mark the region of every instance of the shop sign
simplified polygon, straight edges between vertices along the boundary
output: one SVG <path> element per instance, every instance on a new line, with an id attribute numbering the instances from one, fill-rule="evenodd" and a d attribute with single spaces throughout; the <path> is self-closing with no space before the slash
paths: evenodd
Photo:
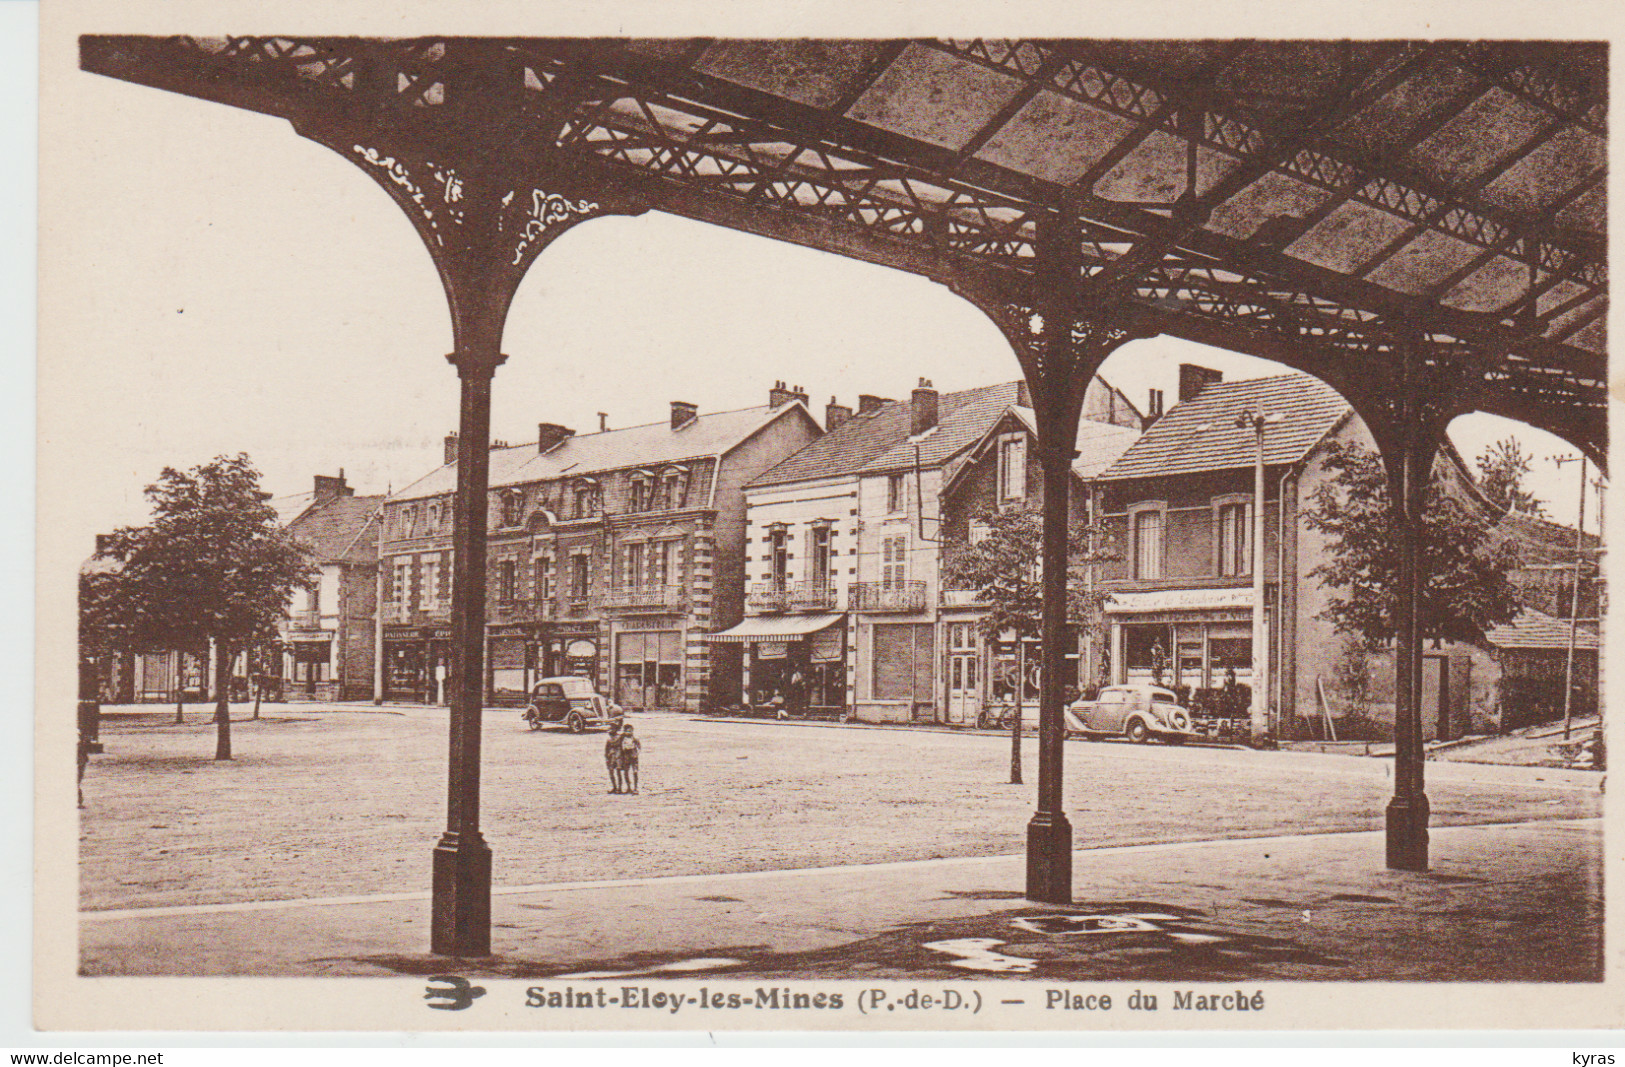
<path id="1" fill-rule="evenodd" d="M 755 643 L 757 659 L 782 659 L 787 658 L 788 650 L 788 643 L 783 641 L 760 641 Z"/>
<path id="2" fill-rule="evenodd" d="M 1178 589 L 1149 592 L 1115 593 L 1107 597 L 1103 610 L 1110 613 L 1139 613 L 1184 611 L 1208 609 L 1250 609 L 1253 602 L 1252 589 L 1245 587 L 1215 589 Z"/>
<path id="3" fill-rule="evenodd" d="M 809 652 L 811 660 L 820 662 L 839 661 L 842 656 L 842 632 L 834 627 L 812 633 L 809 639 Z"/>
<path id="4" fill-rule="evenodd" d="M 572 658 L 594 658 L 597 654 L 597 647 L 595 642 L 583 639 L 572 640 L 567 647 L 566 655 Z"/>

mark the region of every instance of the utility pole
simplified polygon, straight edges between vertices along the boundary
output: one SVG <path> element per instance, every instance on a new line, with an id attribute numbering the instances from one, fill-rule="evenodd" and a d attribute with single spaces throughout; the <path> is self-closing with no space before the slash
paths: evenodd
<path id="1" fill-rule="evenodd" d="M 1579 458 L 1580 465 L 1580 491 L 1574 545 L 1574 569 L 1571 596 L 1571 608 L 1565 676 L 1564 722 L 1563 738 L 1570 741 L 1572 724 L 1574 673 L 1583 553 L 1583 533 L 1586 491 L 1588 486 L 1586 457 L 1582 454 Z M 1558 465 L 1572 461 L 1576 457 L 1557 457 L 1552 461 Z"/>
<path id="2" fill-rule="evenodd" d="M 1282 421 L 1284 415 L 1245 411 L 1236 416 L 1235 425 L 1239 428 L 1252 428 L 1255 435 L 1255 468 L 1251 546 L 1252 596 L 1253 603 L 1250 731 L 1255 741 L 1273 732 L 1268 699 L 1269 679 L 1269 660 L 1265 574 L 1265 518 L 1265 473 L 1264 450 L 1266 425 Z"/>

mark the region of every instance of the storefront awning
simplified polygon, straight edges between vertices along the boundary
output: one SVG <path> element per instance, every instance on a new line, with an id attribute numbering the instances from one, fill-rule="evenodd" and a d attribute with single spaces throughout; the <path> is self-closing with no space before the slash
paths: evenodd
<path id="1" fill-rule="evenodd" d="M 762 641 L 783 641 L 796 640 L 831 626 L 843 618 L 842 614 L 815 614 L 794 616 L 749 616 L 732 628 L 715 634 L 706 635 L 706 639 L 712 642 L 739 643 Z"/>
<path id="2" fill-rule="evenodd" d="M 1107 613 L 1122 614 L 1221 609 L 1251 609 L 1253 602 L 1253 593 L 1250 587 L 1213 589 L 1184 589 L 1112 593 L 1106 599 L 1102 609 Z"/>

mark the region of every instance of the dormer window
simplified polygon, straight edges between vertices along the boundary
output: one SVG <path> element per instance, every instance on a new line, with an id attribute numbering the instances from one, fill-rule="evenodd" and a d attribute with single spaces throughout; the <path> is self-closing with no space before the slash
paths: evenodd
<path id="1" fill-rule="evenodd" d="M 441 521 L 441 505 L 437 502 L 431 502 L 427 508 L 426 530 L 431 533 L 436 532 L 440 529 Z"/>
<path id="2" fill-rule="evenodd" d="M 656 507 L 667 509 L 683 508 L 686 504 L 688 473 L 684 468 L 670 467 L 661 472 Z"/>
<path id="3" fill-rule="evenodd" d="M 1000 438 L 997 444 L 997 485 L 998 499 L 1001 504 L 1025 499 L 1026 493 L 1026 438 L 1020 434 L 1009 434 Z"/>
<path id="4" fill-rule="evenodd" d="M 630 511 L 635 512 L 641 512 L 649 510 L 652 505 L 651 482 L 646 474 L 640 472 L 632 477 L 630 489 Z"/>
<path id="5" fill-rule="evenodd" d="M 599 506 L 598 485 L 590 479 L 579 479 L 572 485 L 571 496 L 571 517 L 577 519 L 588 518 L 596 514 Z"/>
<path id="6" fill-rule="evenodd" d="M 501 494 L 501 527 L 516 527 L 521 525 L 523 521 L 524 495 L 520 490 L 507 490 Z"/>

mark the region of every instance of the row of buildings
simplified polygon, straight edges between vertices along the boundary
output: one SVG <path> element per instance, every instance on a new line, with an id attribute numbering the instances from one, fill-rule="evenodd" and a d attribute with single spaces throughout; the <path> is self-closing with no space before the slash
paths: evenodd
<path id="1" fill-rule="evenodd" d="M 763 406 L 713 414 L 674 400 L 664 422 L 585 434 L 544 422 L 531 442 L 491 447 L 486 668 L 491 703 L 520 702 L 537 677 L 582 674 L 624 707 L 701 711 L 747 707 L 862 720 L 975 724 L 989 708 L 1037 698 L 1037 649 L 978 625 L 987 608 L 944 576 L 944 559 L 981 535 L 989 512 L 1042 506 L 1033 411 L 1021 381 L 941 394 L 925 378 L 906 400 L 861 396 L 855 409 L 832 401 L 816 419 L 804 391 L 776 382 Z M 1177 400 L 1165 413 L 1155 392 L 1145 413 L 1102 378 L 1090 383 L 1080 421 L 1072 503 L 1075 523 L 1099 523 L 1118 558 L 1097 567 L 1105 625 L 1081 628 L 1068 646 L 1069 685 L 1158 680 L 1195 702 L 1263 682 L 1275 729 L 1290 734 L 1381 731 L 1392 714 L 1392 677 L 1382 658 L 1351 649 L 1320 616 L 1330 594 L 1311 573 L 1330 548 L 1303 520 L 1334 442 L 1373 443 L 1351 408 L 1330 387 L 1300 374 L 1225 383 L 1216 371 L 1183 365 Z M 443 466 L 387 498 L 356 496 L 342 478 L 317 477 L 313 493 L 274 502 L 322 564 L 318 587 L 296 598 L 279 646 L 243 670 L 271 677 L 286 699 L 442 702 L 450 665 L 451 504 L 458 440 L 446 438 Z M 1539 683 L 1508 685 L 1502 675 L 1548 679 L 1569 638 L 1562 593 L 1573 557 L 1573 531 L 1489 505 L 1458 456 L 1446 447 L 1434 475 L 1525 547 L 1529 610 L 1484 648 L 1442 647 L 1427 652 L 1428 732 L 1437 737 L 1540 713 L 1503 707 L 1503 693 L 1516 689 L 1523 704 L 1552 699 Z M 1256 440 L 1244 415 L 1267 415 L 1263 544 L 1252 545 Z M 1578 626 L 1582 674 L 1594 688 L 1597 635 L 1594 621 Z M 1255 638 L 1253 567 L 1263 567 L 1265 627 Z M 1351 675 L 1370 682 L 1348 692 Z"/>

